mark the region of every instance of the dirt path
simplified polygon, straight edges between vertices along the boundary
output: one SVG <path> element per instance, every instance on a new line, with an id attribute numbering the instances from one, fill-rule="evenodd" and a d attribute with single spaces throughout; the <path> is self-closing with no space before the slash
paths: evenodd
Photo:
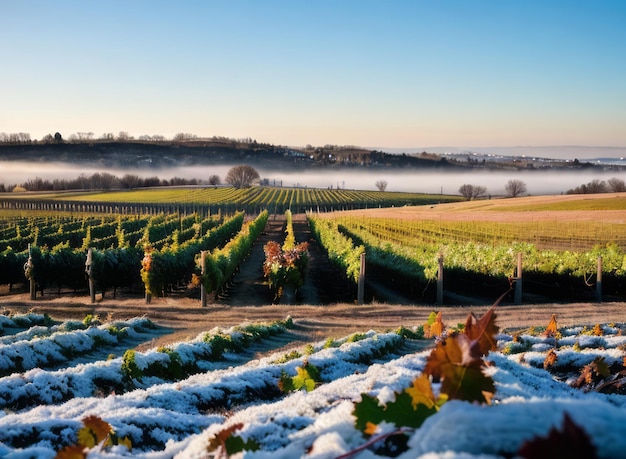
<path id="1" fill-rule="evenodd" d="M 86 297 L 64 297 L 30 301 L 26 293 L 9 298 L 0 297 L 0 313 L 19 312 L 47 313 L 55 319 L 82 319 L 87 314 L 97 314 L 104 318 L 111 314 L 114 319 L 121 320 L 145 315 L 159 325 L 171 329 L 171 333 L 154 339 L 148 346 L 166 345 L 196 337 L 201 332 L 208 331 L 217 326 L 228 327 L 245 323 L 279 320 L 291 316 L 297 325 L 298 342 L 306 340 L 313 341 L 336 338 L 371 329 L 382 331 L 395 329 L 401 325 L 411 327 L 423 324 L 435 306 L 393 305 L 382 304 L 286 305 L 246 306 L 235 307 L 215 304 L 203 309 L 199 300 L 163 298 L 154 299 L 150 305 L 138 299 L 105 300 L 92 305 Z M 497 324 L 504 329 L 516 329 L 534 326 L 545 326 L 553 313 L 557 315 L 559 326 L 589 325 L 612 322 L 626 322 L 626 303 L 587 303 L 499 306 L 497 310 Z M 489 305 L 466 307 L 446 307 L 442 309 L 445 323 L 451 326 L 463 321 L 471 311 L 480 316 L 486 311 Z"/>
<path id="2" fill-rule="evenodd" d="M 311 233 L 305 214 L 294 215 L 292 222 L 296 242 L 308 242 L 309 261 L 304 284 L 299 290 L 293 303 L 298 304 L 313 304 L 320 305 L 344 302 L 352 302 L 356 295 L 356 289 L 329 260 Z M 263 277 L 262 267 L 265 257 L 263 247 L 269 241 L 275 241 L 282 244 L 285 236 L 284 228 L 285 222 L 284 216 L 271 215 L 264 231 L 255 243 L 250 254 L 243 263 L 225 292 L 216 300 L 217 304 L 239 307 L 244 306 L 261 306 L 273 303 L 272 295 Z"/>

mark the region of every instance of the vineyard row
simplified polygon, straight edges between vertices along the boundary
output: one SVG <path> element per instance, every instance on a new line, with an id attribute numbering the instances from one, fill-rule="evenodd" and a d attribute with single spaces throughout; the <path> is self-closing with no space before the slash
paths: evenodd
<path id="1" fill-rule="evenodd" d="M 266 209 L 272 213 L 282 214 L 288 209 L 295 213 L 302 213 L 308 211 L 325 212 L 356 209 L 429 204 L 458 201 L 458 196 L 430 195 L 410 193 L 320 189 L 312 188 L 284 188 L 256 187 L 244 189 L 236 189 L 228 187 L 214 188 L 154 189 L 125 192 L 115 192 L 91 194 L 80 194 L 73 197 L 66 195 L 52 195 L 35 199 L 24 197 L 0 200 L 0 209 L 39 211 L 132 214 L 147 214 L 170 213 L 210 215 L 218 212 L 229 213 L 240 211 L 257 214 Z"/>

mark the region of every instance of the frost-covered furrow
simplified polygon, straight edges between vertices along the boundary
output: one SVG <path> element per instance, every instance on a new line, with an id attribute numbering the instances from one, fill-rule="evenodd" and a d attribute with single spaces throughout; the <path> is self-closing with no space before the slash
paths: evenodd
<path id="1" fill-rule="evenodd" d="M 323 380 L 329 382 L 357 373 L 365 373 L 370 365 L 378 358 L 395 359 L 404 339 L 395 333 L 379 334 L 370 331 L 363 340 L 355 342 L 346 342 L 339 347 L 319 350 L 311 355 L 279 364 L 276 356 L 261 359 L 240 367 L 198 374 L 176 383 L 154 386 L 144 390 L 138 390 L 119 396 L 109 396 L 105 398 L 75 398 L 59 406 L 38 407 L 23 413 L 8 414 L 0 418 L 0 442 L 13 449 L 27 444 L 33 447 L 52 447 L 57 449 L 76 440 L 76 433 L 81 419 L 89 415 L 96 415 L 110 423 L 118 435 L 130 437 L 135 449 L 133 454 L 140 450 L 162 449 L 168 440 L 179 441 L 202 430 L 211 424 L 224 422 L 223 416 L 204 416 L 208 413 L 242 409 L 247 406 L 282 397 L 278 384 L 282 371 L 295 375 L 297 367 L 302 366 L 305 360 L 317 367 Z"/>
<path id="2" fill-rule="evenodd" d="M 0 313 L 0 335 L 12 335 L 17 333 L 22 330 L 37 326 L 44 326 L 48 327 L 54 325 L 55 321 L 46 314 L 39 314 L 29 313 L 27 314 L 19 314 L 8 316 Z"/>
<path id="3" fill-rule="evenodd" d="M 132 390 L 184 379 L 191 375 L 217 368 L 216 362 L 221 361 L 235 353 L 241 353 L 261 339 L 273 337 L 286 331 L 291 321 L 287 320 L 266 325 L 262 324 L 231 328 L 226 330 L 216 329 L 199 335 L 193 340 L 175 344 L 167 348 L 153 349 L 144 353 L 128 352 L 123 357 L 81 365 L 54 371 L 35 369 L 22 373 L 0 378 L 0 407 L 13 411 L 40 405 L 57 404 L 78 397 L 104 396 L 112 393 L 121 394 Z M 130 360 L 136 365 L 136 372 L 132 374 Z"/>
<path id="4" fill-rule="evenodd" d="M 372 364 L 365 371 L 345 375 L 320 386 L 311 392 L 296 392 L 280 400 L 270 403 L 254 405 L 239 411 L 222 424 L 214 424 L 200 435 L 170 447 L 161 457 L 174 456 L 184 458 L 206 458 L 208 442 L 217 433 L 225 428 L 241 423 L 245 426 L 242 431 L 236 433 L 247 439 L 251 439 L 259 445 L 261 452 L 247 452 L 245 457 L 284 458 L 294 458 L 305 457 L 309 449 L 317 439 L 329 435 L 339 437 L 344 445 L 351 444 L 355 447 L 365 442 L 364 436 L 354 427 L 355 420 L 351 413 L 354 408 L 354 402 L 360 401 L 362 393 L 367 393 L 377 397 L 384 402 L 390 401 L 395 397 L 394 392 L 399 392 L 408 387 L 423 369 L 430 351 L 422 351 L 393 359 L 384 363 Z M 335 454 L 319 455 L 319 457 L 335 457 L 342 453 Z"/>
<path id="5" fill-rule="evenodd" d="M 448 401 L 438 413 L 430 417 L 411 436 L 409 443 L 410 450 L 398 457 L 405 459 L 420 457 L 439 458 L 512 457 L 524 441 L 546 434 L 551 428 L 560 427 L 566 412 L 594 438 L 601 458 L 622 457 L 626 442 L 626 424 L 625 397 L 578 391 L 554 380 L 548 372 L 528 367 L 496 352 L 488 357 L 493 365 L 489 370 L 495 381 L 497 399 L 493 405 L 488 406 L 459 401 Z M 259 451 L 246 451 L 245 457 L 253 459 L 328 458 L 345 455 L 364 444 L 368 440 L 355 428 L 354 403 L 360 401 L 362 393 L 376 396 L 382 404 L 394 399 L 395 393 L 407 388 L 423 368 L 430 352 L 422 352 L 397 359 L 383 365 L 372 365 L 366 372 L 337 379 L 309 393 L 295 393 L 279 401 L 249 407 L 236 413 L 222 424 L 211 425 L 200 435 L 170 446 L 159 455 L 150 455 L 153 459 L 169 457 L 190 459 L 207 457 L 208 442 L 219 432 L 238 424 L 244 425 L 236 434 L 259 445 Z M 370 450 L 364 457 L 377 457 Z"/>
<path id="6" fill-rule="evenodd" d="M 104 348 L 118 345 L 129 339 L 135 339 L 143 333 L 155 328 L 154 324 L 149 320 L 144 318 L 137 318 L 126 321 L 117 322 L 96 326 L 92 326 L 84 330 L 64 331 L 56 331 L 48 336 L 26 340 L 17 341 L 9 344 L 0 344 L 0 376 L 5 376 L 17 372 L 21 372 L 35 368 L 49 368 L 62 363 L 67 363 L 78 356 L 82 357 L 96 349 L 100 351 Z"/>
<path id="7" fill-rule="evenodd" d="M 499 344 L 499 348 L 523 362 L 534 367 L 543 367 L 547 352 L 551 350 L 556 358 L 549 365 L 556 370 L 563 369 L 571 370 L 580 369 L 598 358 L 602 358 L 607 365 L 621 364 L 626 354 L 623 350 L 626 346 L 626 336 L 619 333 L 619 329 L 605 326 L 602 331 L 609 334 L 598 336 L 582 334 L 578 335 L 569 334 L 559 339 L 524 334 L 516 337 L 515 341 L 512 341 L 510 336 L 502 335 Z"/>

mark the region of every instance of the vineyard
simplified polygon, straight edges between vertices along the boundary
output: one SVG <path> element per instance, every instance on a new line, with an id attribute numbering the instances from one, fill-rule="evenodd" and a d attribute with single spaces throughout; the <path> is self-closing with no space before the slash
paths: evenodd
<path id="1" fill-rule="evenodd" d="M 361 214 L 350 212 L 309 212 L 306 217 L 312 234 L 327 257 L 357 289 L 362 268 L 367 266 L 365 279 L 366 301 L 381 297 L 379 286 L 396 293 L 401 302 L 426 303 L 446 303 L 483 303 L 493 298 L 493 293 L 511 289 L 523 279 L 523 298 L 532 302 L 624 299 L 626 277 L 626 223 L 608 220 L 573 221 L 563 224 L 557 219 L 510 221 L 450 220 L 427 218 L 401 218 L 377 216 L 386 212 L 382 209 Z M 147 294 L 148 299 L 202 287 L 205 293 L 218 295 L 228 284 L 264 229 L 270 214 L 267 210 L 248 216 L 239 210 L 229 215 L 220 211 L 210 215 L 171 213 L 125 215 L 4 210 L 0 226 L 0 285 L 14 286 L 31 282 L 32 296 L 51 289 L 79 292 L 89 287 L 104 296 L 112 291 L 114 298 L 120 289 Z M 291 211 L 287 208 L 287 241 L 281 237 L 266 248 L 274 261 L 266 266 L 265 277 L 278 302 L 288 282 L 296 289 L 303 286 L 306 266 L 296 267 L 295 259 L 307 250 L 304 244 L 294 251 L 295 239 L 291 225 Z M 400 217 L 412 209 L 423 209 L 429 206 L 400 208 L 396 212 Z M 173 190 L 152 190 L 162 199 Z M 440 204 L 437 208 L 447 208 L 458 204 Z M 282 193 L 286 189 L 273 189 L 273 193 Z M 441 290 L 445 273 L 445 295 Z M 527 207 L 516 215 L 528 214 Z M 506 301 L 516 300 L 512 292 Z M 222 193 L 234 189 L 218 188 Z"/>
<path id="2" fill-rule="evenodd" d="M 244 222 L 244 214 L 240 212 L 229 216 L 219 214 L 202 218 L 197 215 L 183 217 L 178 214 L 162 214 L 144 217 L 134 216 L 84 216 L 6 217 L 0 226 L 0 263 L 0 285 L 8 285 L 10 291 L 13 285 L 30 282 L 43 294 L 45 288 L 85 290 L 89 280 L 102 295 L 112 290 L 114 298 L 119 288 L 137 289 L 140 284 L 148 295 L 162 295 L 180 287 L 185 289 L 199 271 L 197 256 L 202 252 L 221 250 L 224 257 L 237 250 L 233 242 L 235 236 L 248 231 L 253 222 Z M 268 213 L 262 213 L 257 219 L 256 228 L 262 228 Z M 228 269 L 231 274 L 235 267 L 220 265 L 216 272 Z M 218 281 L 213 289 L 222 285 Z M 230 274 L 222 273 L 227 280 Z"/>
<path id="3" fill-rule="evenodd" d="M 337 189 L 257 187 L 237 189 L 230 187 L 200 187 L 182 188 L 168 187 L 142 190 L 101 192 L 42 193 L 18 195 L 0 199 L 0 209 L 111 213 L 134 214 L 157 213 L 173 213 L 209 215 L 220 212 L 227 213 L 242 211 L 253 214 L 257 214 L 266 209 L 272 214 L 282 214 L 288 209 L 295 213 L 302 213 L 308 211 L 325 212 L 366 208 L 393 207 L 460 201 L 460 196 L 432 195 L 415 193 L 368 191 Z"/>
<path id="4" fill-rule="evenodd" d="M 309 223 L 321 245 L 326 248 L 329 258 L 351 279 L 357 284 L 361 269 L 361 255 L 365 254 L 367 262 L 367 276 L 403 292 L 415 302 L 435 303 L 437 284 L 440 273 L 445 273 L 447 296 L 457 304 L 480 296 L 483 292 L 505 291 L 523 276 L 524 294 L 535 301 L 559 301 L 585 298 L 596 299 L 601 291 L 617 299 L 624 299 L 626 268 L 626 224 L 602 221 L 573 222 L 564 224 L 557 220 L 503 222 L 493 221 L 413 219 L 375 216 L 370 213 L 355 214 L 345 212 L 338 214 L 308 214 Z M 518 275 L 518 260 L 523 260 L 523 274 Z"/>
<path id="5" fill-rule="evenodd" d="M 343 457 L 462 458 L 536 457 L 547 450 L 562 457 L 621 458 L 626 447 L 625 348 L 624 324 L 597 324 L 587 327 L 560 327 L 555 317 L 548 323 L 515 332 L 498 330 L 496 306 L 479 318 L 470 314 L 465 322 L 452 326 L 445 323 L 445 313 L 432 313 L 424 322 L 390 331 L 370 331 L 283 347 L 299 323 L 292 318 L 266 323 L 248 323 L 229 328 L 216 328 L 199 334 L 195 339 L 139 352 L 113 346 L 131 338 L 148 339 L 159 327 L 145 318 L 118 322 L 88 315 L 83 321 L 57 321 L 46 315 L 31 314 L 1 316 L 0 393 L 0 454 L 4 457 L 72 458 L 87 457 L 204 458 L 208 457 L 337 458 Z M 265 357 L 254 357 L 252 350 L 266 348 Z"/>
<path id="6" fill-rule="evenodd" d="M 168 458 L 244 457 L 261 458 L 470 458 L 535 457 L 549 450 L 559 457 L 622 457 L 626 446 L 626 324 L 621 323 L 579 323 L 559 326 L 556 318 L 529 328 L 500 330 L 497 321 L 500 305 L 487 310 L 483 316 L 447 323 L 446 314 L 457 308 L 444 308 L 420 319 L 398 316 L 395 325 L 375 330 L 376 315 L 388 315 L 384 305 L 350 305 L 350 320 L 367 328 L 341 335 L 305 334 L 311 323 L 323 323 L 326 305 L 306 320 L 290 315 L 276 321 L 244 322 L 248 309 L 204 304 L 208 294 L 213 300 L 241 274 L 255 251 L 263 253 L 256 270 L 285 313 L 281 296 L 308 283 L 314 245 L 354 287 L 365 278 L 366 302 L 377 299 L 380 286 L 415 303 L 433 304 L 441 272 L 445 274 L 445 303 L 508 302 L 519 279 L 516 262 L 522 255 L 524 298 L 595 300 L 601 275 L 603 297 L 623 301 L 626 264 L 624 223 L 602 221 L 579 226 L 527 221 L 520 223 L 399 218 L 418 209 L 396 209 L 397 217 L 339 212 L 295 216 L 288 209 L 280 219 L 268 212 L 165 213 L 101 214 L 5 210 L 0 225 L 0 284 L 8 286 L 0 318 L 0 457 L 13 458 L 118 458 L 125 457 Z M 47 313 L 13 311 L 10 289 L 22 291 L 28 283 L 37 300 L 24 305 L 55 309 L 44 298 L 67 291 L 85 295 L 93 288 L 102 295 L 97 307 L 109 314 L 88 313 L 81 319 L 57 319 Z M 163 311 L 184 316 L 191 330 L 194 315 L 204 328 L 194 338 L 154 342 L 173 331 L 141 313 Z M 114 321 L 115 298 L 121 288 L 146 307 L 131 306 L 138 314 Z M 229 311 L 240 319 L 237 326 L 217 327 L 217 315 Z M 179 298 L 180 291 L 198 305 L 175 309 L 167 297 Z M 279 230 L 260 250 L 258 242 L 272 225 Z M 310 227 L 310 236 L 305 238 L 296 223 Z M 346 281 L 328 273 L 325 281 Z"/>

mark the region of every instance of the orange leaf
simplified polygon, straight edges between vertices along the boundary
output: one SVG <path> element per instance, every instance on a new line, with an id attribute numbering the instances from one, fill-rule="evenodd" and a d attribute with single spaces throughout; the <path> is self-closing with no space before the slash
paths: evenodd
<path id="1" fill-rule="evenodd" d="M 551 320 L 550 321 L 544 333 L 544 336 L 549 337 L 556 337 L 558 333 L 558 326 L 556 318 L 556 314 L 552 314 Z"/>
<path id="2" fill-rule="evenodd" d="M 437 314 L 435 321 L 430 325 L 429 330 L 429 337 L 433 337 L 440 336 L 443 332 L 445 328 L 442 319 L 442 313 L 440 310 Z"/>
<path id="3" fill-rule="evenodd" d="M 377 432 L 378 426 L 375 424 L 371 422 L 367 421 L 366 423 L 366 427 L 364 431 L 365 434 L 368 435 L 373 435 Z"/>
<path id="4" fill-rule="evenodd" d="M 100 443 L 108 437 L 112 431 L 111 425 L 97 416 L 88 416 L 82 420 L 84 426 L 92 432 L 96 440 L 96 444 Z"/>
<path id="5" fill-rule="evenodd" d="M 413 384 L 414 385 L 404 390 L 411 396 L 413 409 L 417 409 L 417 404 L 423 404 L 429 409 L 435 406 L 436 401 L 429 378 L 426 374 L 422 373 L 420 376 L 414 379 Z"/>
<path id="6" fill-rule="evenodd" d="M 63 448 L 59 451 L 55 457 L 55 459 L 83 459 L 87 457 L 84 446 L 74 445 L 71 446 L 67 446 Z"/>
<path id="7" fill-rule="evenodd" d="M 595 325 L 592 331 L 592 334 L 595 336 L 603 336 L 604 334 L 604 332 L 602 328 L 599 323 Z"/>

